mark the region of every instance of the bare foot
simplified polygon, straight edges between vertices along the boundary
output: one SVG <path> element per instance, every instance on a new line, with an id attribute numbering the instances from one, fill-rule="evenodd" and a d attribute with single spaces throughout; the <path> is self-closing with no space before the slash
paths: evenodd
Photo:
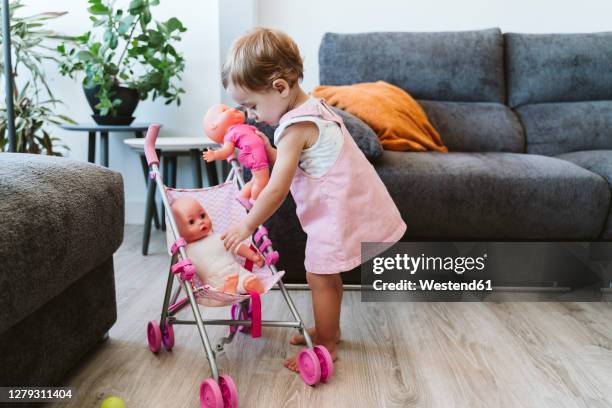
<path id="1" fill-rule="evenodd" d="M 244 288 L 247 292 L 251 292 L 253 291 L 258 293 L 259 294 L 264 293 L 265 289 L 262 282 L 261 281 L 258 277 L 254 276 L 250 276 L 245 280 L 244 284 Z"/>
<path id="2" fill-rule="evenodd" d="M 299 372 L 299 365 L 297 359 L 297 358 L 299 354 L 297 354 L 292 357 L 285 360 L 283 364 L 284 366 L 290 370 L 295 372 Z M 332 358 L 332 362 L 337 360 L 337 353 L 335 344 L 331 345 L 325 346 L 329 352 Z"/>
<path id="3" fill-rule="evenodd" d="M 291 337 L 290 344 L 295 345 L 304 345 L 306 344 L 305 339 L 303 335 L 298 334 Z M 316 332 L 316 328 L 312 326 L 312 328 L 307 329 L 307 331 L 310 336 L 312 340 L 315 344 L 318 344 Z M 336 338 L 336 344 L 340 342 L 340 338 L 341 334 L 340 330 L 338 330 Z"/>

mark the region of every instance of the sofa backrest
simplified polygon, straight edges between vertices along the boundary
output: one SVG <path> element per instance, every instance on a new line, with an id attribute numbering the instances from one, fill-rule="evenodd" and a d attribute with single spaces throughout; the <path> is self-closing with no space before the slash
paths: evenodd
<path id="1" fill-rule="evenodd" d="M 383 80 L 406 90 L 416 99 L 447 101 L 480 102 L 494 102 L 505 103 L 505 90 L 503 64 L 503 36 L 498 28 L 477 31 L 416 33 L 408 32 L 381 32 L 349 34 L 326 33 L 322 40 L 319 51 L 320 84 L 325 85 L 342 85 Z"/>
<path id="2" fill-rule="evenodd" d="M 325 33 L 319 51 L 320 83 L 324 85 L 345 85 L 382 80 L 402 88 L 421 103 L 433 125 L 438 131 L 450 151 L 494 151 L 525 152 L 524 137 L 520 123 L 514 113 L 505 104 L 505 93 L 503 36 L 498 28 L 475 31 L 451 32 L 382 32 L 351 34 Z"/>
<path id="3" fill-rule="evenodd" d="M 612 149 L 612 71 L 612 33 L 564 34 L 528 34 L 504 33 L 508 103 L 519 115 L 525 131 L 527 153 L 554 155 L 580 150 Z"/>

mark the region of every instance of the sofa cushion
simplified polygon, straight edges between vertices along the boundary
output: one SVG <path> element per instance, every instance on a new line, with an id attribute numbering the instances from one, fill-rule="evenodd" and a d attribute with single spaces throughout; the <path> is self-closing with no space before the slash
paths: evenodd
<path id="1" fill-rule="evenodd" d="M 505 102 L 505 89 L 503 63 L 503 38 L 498 28 L 476 31 L 450 32 L 382 32 L 351 34 L 325 33 L 319 49 L 320 85 L 346 85 L 363 82 L 385 81 L 404 89 L 417 99 L 459 101 Z"/>
<path id="2" fill-rule="evenodd" d="M 523 129 L 515 113 L 505 105 L 497 103 L 449 102 L 429 101 L 421 100 L 419 102 L 425 111 L 431 123 L 440 134 L 443 141 L 450 151 L 473 152 L 509 152 L 524 153 L 525 147 Z"/>
<path id="3" fill-rule="evenodd" d="M 603 100 L 612 99 L 612 47 L 612 32 L 604 33 L 568 34 L 526 34 L 508 33 L 504 34 L 506 57 L 508 96 L 510 106 L 514 107 L 530 103 Z"/>
<path id="4" fill-rule="evenodd" d="M 525 130 L 525 135 L 528 153 L 548 155 L 556 155 L 573 151 L 603 149 L 612 149 L 612 101 L 596 101 L 592 102 L 548 103 L 521 106 L 517 111 Z"/>
<path id="5" fill-rule="evenodd" d="M 0 159 L 0 213 L 4 215 L 0 228 L 0 258 L 2 262 L 0 275 L 0 332 L 24 318 L 111 256 L 123 240 L 124 210 L 123 181 L 120 174 L 106 168 L 63 158 L 37 155 L 2 153 Z"/>
<path id="6" fill-rule="evenodd" d="M 586 169 L 604 178 L 612 190 L 612 150 L 593 150 L 589 151 L 579 151 L 563 154 L 555 157 L 564 160 L 566 160 Z M 602 234 L 602 239 L 612 240 L 612 205 L 611 205 L 606 225 Z"/>
<path id="7" fill-rule="evenodd" d="M 378 81 L 373 83 L 363 83 L 340 86 L 316 86 L 312 92 L 314 96 L 324 99 L 328 104 L 334 106 L 351 113 L 365 122 L 377 134 L 384 149 L 399 151 L 433 151 L 446 152 L 447 149 L 442 142 L 439 134 L 429 121 L 426 114 L 420 105 L 407 92 L 400 88 L 383 81 Z"/>
<path id="8" fill-rule="evenodd" d="M 599 238 L 608 214 L 611 196 L 607 183 L 600 177 L 578 166 L 563 160 L 543 156 L 508 153 L 451 153 L 441 154 L 433 152 L 416 153 L 384 151 L 381 159 L 375 166 L 378 172 L 398 207 L 408 227 L 406 237 L 412 239 L 541 239 L 545 240 L 562 239 L 591 240 Z"/>

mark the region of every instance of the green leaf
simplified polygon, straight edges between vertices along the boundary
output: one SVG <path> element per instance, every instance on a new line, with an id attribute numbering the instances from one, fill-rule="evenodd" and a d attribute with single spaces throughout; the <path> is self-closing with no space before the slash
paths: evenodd
<path id="1" fill-rule="evenodd" d="M 88 10 L 91 14 L 98 15 L 103 15 L 108 14 L 109 10 L 108 8 L 100 3 L 97 3 L 88 8 Z"/>
<path id="2" fill-rule="evenodd" d="M 95 57 L 94 56 L 90 51 L 82 50 L 78 52 L 76 56 L 78 59 L 86 62 L 91 60 Z"/>
<path id="3" fill-rule="evenodd" d="M 149 23 L 151 21 L 152 17 L 149 9 L 147 8 L 143 10 L 142 16 L 142 20 L 145 24 L 145 25 Z"/>
<path id="4" fill-rule="evenodd" d="M 144 4 L 143 0 L 132 0 L 129 5 L 129 10 L 131 14 L 136 14 L 140 13 L 141 9 L 144 5 Z"/>
<path id="5" fill-rule="evenodd" d="M 181 21 L 174 17 L 171 17 L 166 23 L 167 29 L 171 32 L 176 31 L 174 30 L 184 31 L 184 28 L 181 22 Z"/>
<path id="6" fill-rule="evenodd" d="M 128 32 L 132 25 L 134 21 L 135 17 L 133 15 L 129 15 L 123 19 L 120 24 L 118 29 L 118 33 L 121 34 L 125 34 Z"/>

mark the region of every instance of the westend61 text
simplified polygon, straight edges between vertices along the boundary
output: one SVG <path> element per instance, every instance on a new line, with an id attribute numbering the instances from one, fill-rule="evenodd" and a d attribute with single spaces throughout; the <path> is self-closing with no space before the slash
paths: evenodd
<path id="1" fill-rule="evenodd" d="M 375 280 L 373 283 L 373 289 L 379 291 L 414 291 L 418 290 L 451 291 L 482 291 L 484 290 L 491 291 L 492 287 L 491 280 L 474 280 L 470 282 L 454 282 L 450 281 L 446 282 L 437 282 L 433 280 L 419 280 L 418 283 L 412 281 L 404 280 L 397 282 L 385 282 L 381 280 Z"/>

